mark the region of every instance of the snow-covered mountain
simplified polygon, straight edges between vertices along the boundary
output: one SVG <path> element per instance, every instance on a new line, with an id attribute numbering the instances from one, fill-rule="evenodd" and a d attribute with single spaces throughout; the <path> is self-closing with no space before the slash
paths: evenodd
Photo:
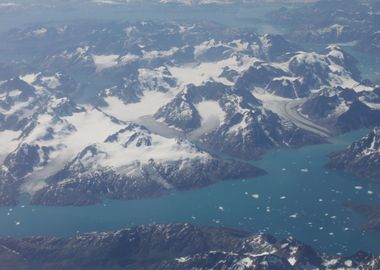
<path id="1" fill-rule="evenodd" d="M 376 101 L 375 103 L 371 102 L 379 97 L 375 92 L 366 93 L 368 92 L 358 93 L 349 88 L 335 87 L 331 89 L 326 88 L 312 96 L 301 106 L 301 112 L 310 119 L 313 119 L 340 132 L 344 132 L 359 129 L 359 128 L 372 127 L 380 124 L 380 112 Z"/>
<path id="2" fill-rule="evenodd" d="M 280 147 L 296 147 L 323 142 L 332 134 L 379 124 L 380 98 L 379 89 L 370 82 L 361 79 L 354 59 L 337 46 L 330 46 L 321 52 L 304 52 L 278 35 L 259 35 L 250 30 L 231 29 L 214 24 L 140 21 L 135 23 L 108 23 L 48 26 L 39 25 L 11 31 L 5 34 L 6 40 L 21 50 L 39 51 L 44 47 L 44 52 L 36 55 L 31 68 L 15 61 L 13 74 L 3 74 L 0 83 L 1 190 L 11 189 L 12 193 L 6 196 L 8 203 L 14 203 L 19 192 L 30 192 L 34 203 L 43 204 L 87 204 L 97 202 L 104 198 L 129 199 L 161 195 L 173 190 L 204 186 L 220 180 L 259 175 L 261 171 L 245 164 L 216 158 L 207 152 L 222 153 L 245 159 L 257 159 L 268 150 Z"/>
<path id="3" fill-rule="evenodd" d="M 135 199 L 162 195 L 171 191 L 205 186 L 221 180 L 255 176 L 264 172 L 247 164 L 214 158 L 185 140 L 170 139 L 152 133 L 145 128 L 134 124 L 128 124 L 126 127 L 111 135 L 103 142 L 87 146 L 73 160 L 69 161 L 65 168 L 47 179 L 47 186 L 37 191 L 32 198 L 32 203 L 43 204 L 57 204 L 61 205 L 70 204 L 89 204 L 101 201 L 103 198 L 122 199 Z"/>
<path id="4" fill-rule="evenodd" d="M 360 140 L 353 143 L 345 150 L 341 152 L 330 154 L 330 161 L 328 166 L 335 169 L 347 171 L 356 175 L 367 178 L 372 179 L 370 180 L 380 181 L 380 128 L 377 127 L 365 137 Z"/>

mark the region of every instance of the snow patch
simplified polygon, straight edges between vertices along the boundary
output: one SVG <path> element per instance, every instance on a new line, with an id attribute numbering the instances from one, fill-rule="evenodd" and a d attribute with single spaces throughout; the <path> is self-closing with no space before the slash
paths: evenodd
<path id="1" fill-rule="evenodd" d="M 96 67 L 96 71 L 99 72 L 104 71 L 102 70 L 108 69 L 114 67 L 118 65 L 118 61 L 119 55 L 92 55 L 92 57 Z"/>

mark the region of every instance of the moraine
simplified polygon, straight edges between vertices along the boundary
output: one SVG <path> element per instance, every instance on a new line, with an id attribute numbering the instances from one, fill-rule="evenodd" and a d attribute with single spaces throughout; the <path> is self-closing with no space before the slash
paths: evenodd
<path id="1" fill-rule="evenodd" d="M 380 253 L 378 242 L 379 232 L 363 232 L 359 227 L 366 221 L 351 210 L 344 208 L 343 203 L 351 200 L 370 203 L 380 202 L 380 185 L 349 175 L 325 169 L 328 153 L 342 149 L 354 140 L 359 138 L 368 131 L 352 132 L 332 139 L 330 144 L 303 147 L 299 149 L 291 149 L 275 150 L 265 155 L 261 160 L 254 162 L 255 165 L 266 170 L 269 174 L 253 179 L 244 179 L 219 183 L 203 189 L 174 193 L 160 198 L 128 201 L 108 201 L 99 205 L 80 207 L 44 207 L 28 205 L 26 197 L 17 207 L 0 207 L 0 218 L 1 236 L 68 235 L 92 231 L 106 231 L 150 223 L 169 223 L 188 222 L 200 225 L 227 226 L 257 232 L 271 233 L 281 239 L 290 235 L 323 251 L 333 254 L 341 253 L 350 255 L 359 250 Z"/>

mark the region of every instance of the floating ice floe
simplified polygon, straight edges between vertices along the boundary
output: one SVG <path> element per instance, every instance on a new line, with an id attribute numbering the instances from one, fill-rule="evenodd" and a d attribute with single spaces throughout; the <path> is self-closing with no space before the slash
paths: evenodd
<path id="1" fill-rule="evenodd" d="M 224 212 L 224 208 L 221 206 L 219 206 L 218 209 L 223 212 Z"/>
<path id="2" fill-rule="evenodd" d="M 260 197 L 259 194 L 252 194 L 252 196 L 251 194 L 252 198 L 256 199 L 260 199 L 258 198 Z"/>
<path id="3" fill-rule="evenodd" d="M 362 190 L 364 188 L 361 186 L 355 186 L 354 188 L 357 190 Z"/>
<path id="4" fill-rule="evenodd" d="M 287 169 L 286 168 L 282 168 L 282 171 L 286 171 Z"/>
<path id="5" fill-rule="evenodd" d="M 22 224 L 18 221 L 16 221 L 15 224 L 16 226 L 20 226 L 18 225 Z"/>
<path id="6" fill-rule="evenodd" d="M 286 199 L 286 196 L 281 196 L 280 199 L 282 200 Z"/>
<path id="7" fill-rule="evenodd" d="M 309 169 L 305 168 L 301 169 L 300 171 L 304 173 L 308 173 L 309 171 Z"/>
<path id="8" fill-rule="evenodd" d="M 367 192 L 369 195 L 373 195 L 374 192 L 372 190 L 368 190 Z"/>
<path id="9" fill-rule="evenodd" d="M 290 215 L 289 218 L 297 218 L 298 214 L 299 213 L 297 213 Z"/>

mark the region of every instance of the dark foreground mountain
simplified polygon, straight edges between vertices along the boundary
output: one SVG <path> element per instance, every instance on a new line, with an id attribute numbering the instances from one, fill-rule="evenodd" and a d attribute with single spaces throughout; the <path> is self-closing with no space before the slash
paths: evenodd
<path id="1" fill-rule="evenodd" d="M 0 239 L 0 261 L 1 269 L 5 270 L 54 269 L 58 270 L 65 269 L 80 270 L 115 269 L 208 269 L 274 269 L 278 270 L 293 269 L 380 269 L 380 256 L 376 256 L 362 252 L 350 257 L 327 256 L 291 238 L 284 240 L 277 240 L 267 235 L 255 234 L 224 228 L 197 227 L 187 224 L 181 225 L 148 225 L 107 233 L 91 233 L 68 238 L 44 237 L 34 237 L 22 239 L 16 239 L 12 238 Z"/>

